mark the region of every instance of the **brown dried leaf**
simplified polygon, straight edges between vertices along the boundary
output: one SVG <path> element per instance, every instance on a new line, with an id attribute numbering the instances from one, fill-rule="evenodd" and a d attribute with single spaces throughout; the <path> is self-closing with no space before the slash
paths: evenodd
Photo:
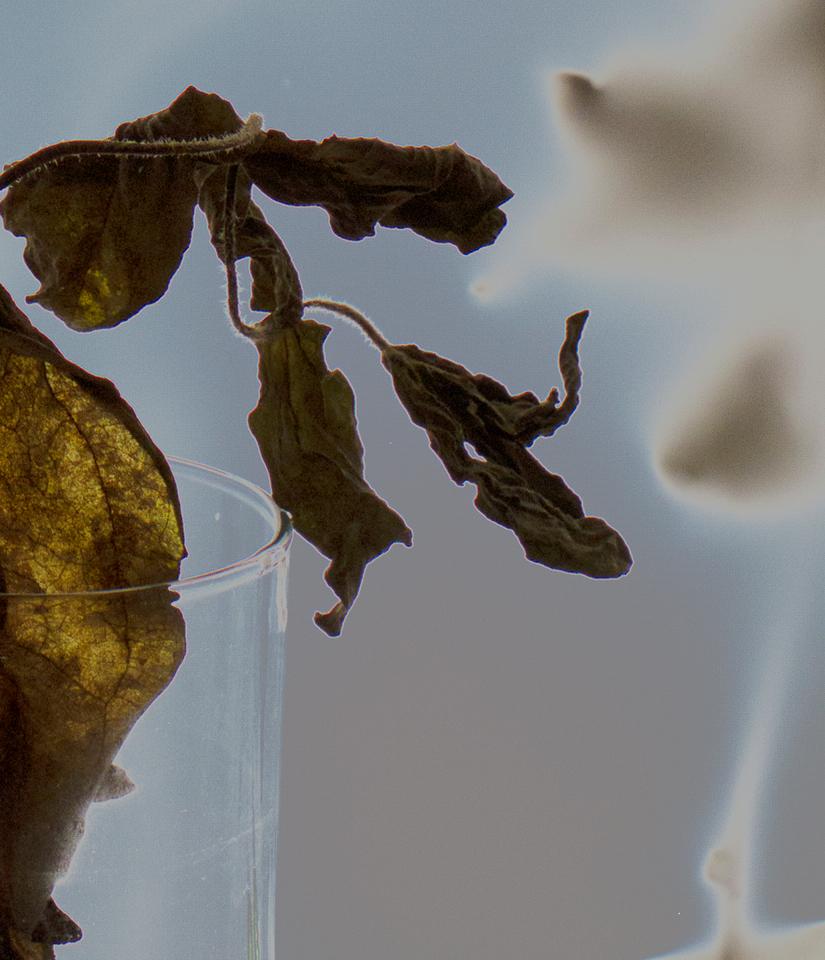
<path id="1" fill-rule="evenodd" d="M 243 162 L 255 185 L 274 200 L 291 205 L 320 205 L 328 211 L 333 232 L 346 239 L 357 240 L 374 234 L 376 223 L 386 227 L 410 228 L 430 240 L 453 243 L 465 255 L 494 241 L 506 222 L 506 216 L 497 208 L 513 194 L 481 161 L 463 152 L 457 145 L 437 147 L 401 147 L 375 139 L 330 137 L 321 142 L 291 139 L 279 131 L 269 131 L 261 148 Z"/>
<path id="2" fill-rule="evenodd" d="M 28 300 L 49 308 L 75 329 L 84 330 L 117 325 L 163 295 L 189 244 L 198 177 L 204 211 L 216 210 L 214 192 L 226 171 L 209 178 L 210 168 L 225 165 L 226 156 L 208 155 L 199 161 L 183 156 L 127 158 L 101 157 L 102 143 L 86 142 L 83 156 L 65 157 L 46 169 L 28 158 L 31 175 L 11 185 L 0 207 L 7 229 L 27 239 L 24 258 L 42 285 Z M 465 254 L 494 241 L 507 219 L 498 208 L 513 195 L 490 169 L 454 145 L 439 147 L 401 147 L 375 139 L 330 137 L 322 142 L 291 140 L 278 130 L 249 139 L 243 148 L 245 210 L 241 210 L 238 255 L 253 257 L 253 302 L 262 305 L 277 299 L 260 293 L 267 286 L 290 284 L 294 273 L 282 244 L 249 199 L 249 176 L 266 194 L 283 203 L 321 205 L 328 211 L 334 232 L 350 240 L 374 234 L 376 222 L 387 227 L 410 228 L 433 241 L 453 243 Z M 110 142 L 164 143 L 179 151 L 182 141 L 208 140 L 212 155 L 214 139 L 237 133 L 244 125 L 229 101 L 189 86 L 168 108 L 119 126 Z M 281 311 L 294 322 L 299 316 L 293 303 L 261 308 Z M 222 240 L 215 220 L 212 237 L 220 251 Z M 57 161 L 60 144 L 43 151 Z M 85 145 L 72 141 L 74 150 Z"/>
<path id="3" fill-rule="evenodd" d="M 182 157 L 126 159 L 89 156 L 64 160 L 13 185 L 0 205 L 6 228 L 28 239 L 23 257 L 42 285 L 28 300 L 50 309 L 74 329 L 87 330 L 118 325 L 164 294 L 190 242 L 197 188 L 192 175 L 198 163 Z M 227 100 L 189 87 L 167 109 L 119 126 L 113 139 L 143 142 L 217 137 L 236 132 L 243 124 Z"/>
<path id="4" fill-rule="evenodd" d="M 12 931 L 11 935 L 5 938 L 0 935 L 0 960 L 55 960 L 55 952 L 52 944 L 40 942 L 35 943 L 28 938 L 23 939 L 16 932 Z"/>
<path id="5" fill-rule="evenodd" d="M 155 141 L 160 140 L 190 140 L 200 138 L 217 137 L 236 132 L 242 125 L 242 121 L 229 101 L 216 94 L 203 92 L 190 85 L 166 108 L 141 118 L 121 124 L 116 130 L 115 138 L 119 140 Z"/>
<path id="6" fill-rule="evenodd" d="M 91 800 L 125 790 L 123 778 L 111 770 L 111 760 L 136 719 L 171 680 L 184 653 L 184 623 L 167 588 L 125 594 L 63 596 L 68 593 L 164 582 L 176 579 L 184 551 L 179 506 L 169 467 L 111 383 L 93 376 L 67 361 L 29 322 L 0 287 L 0 573 L 5 591 L 33 596 L 6 596 L 0 611 L 0 950 L 13 958 L 52 956 L 47 944 L 78 939 L 80 929 L 51 902 L 52 884 L 69 863 Z"/>
<path id="7" fill-rule="evenodd" d="M 6 229 L 27 239 L 23 257 L 41 284 L 38 291 L 26 299 L 48 308 L 73 328 L 82 331 L 117 325 L 163 295 L 190 242 L 196 193 L 190 162 L 173 158 L 117 159 L 90 156 L 62 162 L 12 186 L 0 206 Z"/>
<path id="8" fill-rule="evenodd" d="M 291 513 L 296 530 L 332 561 L 324 577 L 341 600 L 328 613 L 316 613 L 315 623 L 330 635 L 338 635 L 347 612 L 356 598 L 367 563 L 397 542 L 411 545 L 411 534 L 401 518 L 373 492 L 363 477 L 363 451 L 356 429 L 354 394 L 342 372 L 327 370 L 323 355 L 323 343 L 331 328 L 307 319 L 294 326 L 277 331 L 270 339 L 258 342 L 261 397 L 249 420 L 271 478 L 272 494 L 277 503 Z"/>
<path id="9" fill-rule="evenodd" d="M 383 364 L 391 374 L 397 394 L 414 422 L 428 431 L 431 446 L 457 484 L 469 481 L 477 485 L 476 507 L 490 519 L 513 530 L 521 542 L 529 559 L 552 568 L 600 578 L 621 576 L 629 570 L 632 559 L 623 539 L 601 519 L 585 516 L 581 502 L 559 476 L 549 473 L 526 449 L 537 436 L 550 435 L 570 417 L 577 403 L 580 380 L 577 346 L 587 314 L 578 313 L 567 320 L 567 334 L 559 359 L 567 395 L 560 405 L 554 389 L 543 403 L 530 392 L 512 397 L 500 383 L 485 375 L 473 374 L 460 365 L 412 345 L 385 344 L 381 349 Z"/>

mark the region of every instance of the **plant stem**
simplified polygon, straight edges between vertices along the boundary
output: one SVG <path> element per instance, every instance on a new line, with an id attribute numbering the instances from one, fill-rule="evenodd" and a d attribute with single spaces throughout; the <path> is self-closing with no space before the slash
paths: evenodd
<path id="1" fill-rule="evenodd" d="M 388 349 L 391 345 L 374 325 L 360 311 L 348 304 L 323 298 L 314 298 L 309 300 L 305 300 L 303 304 L 304 308 L 317 308 L 340 315 L 348 319 L 361 329 L 369 341 L 381 351 Z"/>
<path id="2" fill-rule="evenodd" d="M 251 114 L 237 132 L 223 136 L 189 140 L 135 141 L 114 139 L 61 141 L 43 148 L 23 159 L 6 167 L 0 175 L 0 191 L 48 165 L 73 157 L 91 156 L 98 157 L 138 158 L 174 156 L 220 162 L 230 162 L 239 160 L 247 153 L 256 148 L 263 136 L 261 115 Z"/>

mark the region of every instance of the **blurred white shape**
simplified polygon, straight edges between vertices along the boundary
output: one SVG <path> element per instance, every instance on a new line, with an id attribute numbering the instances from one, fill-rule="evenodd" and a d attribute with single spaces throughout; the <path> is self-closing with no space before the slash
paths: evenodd
<path id="1" fill-rule="evenodd" d="M 653 960 L 822 960 L 825 955 L 825 922 L 788 928 L 770 933 L 754 934 L 735 940 L 720 940 L 710 945 L 687 951 L 663 955 Z"/>
<path id="2" fill-rule="evenodd" d="M 481 300 L 492 301 L 512 291 L 549 264 L 564 266 L 586 277 L 607 276 L 655 288 L 701 289 L 727 308 L 719 313 L 726 329 L 756 326 L 799 336 L 800 312 L 815 316 L 822 304 L 822 265 L 825 261 L 825 0 L 743 0 L 730 5 L 699 35 L 683 42 L 681 50 L 624 51 L 597 80 L 574 70 L 554 74 L 549 83 L 558 126 L 573 162 L 566 192 L 537 202 L 531 222 L 515 226 L 472 289 Z M 782 372 L 787 358 L 753 346 L 751 331 L 716 380 L 694 384 L 677 395 L 674 416 L 658 425 L 655 459 L 661 475 L 675 494 L 746 514 L 771 504 L 806 506 L 820 473 L 820 449 L 825 431 L 825 395 L 812 397 L 797 373 Z M 825 359 L 825 339 L 821 328 L 811 327 L 805 349 Z"/>
<path id="3" fill-rule="evenodd" d="M 715 902 L 715 934 L 704 946 L 665 955 L 670 960 L 823 960 L 825 956 L 825 922 L 767 930 L 754 921 L 752 914 L 754 870 L 759 834 L 759 822 L 766 788 L 782 742 L 780 738 L 796 673 L 807 658 L 801 646 L 810 640 L 805 611 L 805 597 L 810 595 L 819 566 L 811 565 L 801 571 L 792 572 L 782 594 L 783 601 L 768 620 L 762 662 L 759 667 L 750 720 L 732 784 L 726 800 L 719 831 L 703 864 L 702 879 L 713 891 Z"/>
<path id="4" fill-rule="evenodd" d="M 598 79 L 568 70 L 547 78 L 556 120 L 572 163 L 568 189 L 538 203 L 532 223 L 512 224 L 498 254 L 493 251 L 491 272 L 476 283 L 487 299 L 508 291 L 547 264 L 653 281 L 724 282 L 771 256 L 774 278 L 793 260 L 786 241 L 813 218 L 821 225 L 825 207 L 825 5 L 821 0 L 753 0 L 731 4 L 699 36 L 686 39 L 681 49 L 624 52 Z M 817 247 L 825 254 L 825 232 L 819 230 Z"/>
<path id="5" fill-rule="evenodd" d="M 698 371 L 687 385 L 675 391 L 675 401 L 658 426 L 653 458 L 663 479 L 676 493 L 704 504 L 714 503 L 737 512 L 759 512 L 790 499 L 784 506 L 802 506 L 815 494 L 815 480 L 821 479 L 822 465 L 821 413 L 823 397 L 806 396 L 798 363 L 793 362 L 788 346 L 780 340 L 748 340 L 713 373 Z"/>
<path id="6" fill-rule="evenodd" d="M 735 101 L 720 97 L 704 77 L 688 82 L 636 70 L 599 84 L 580 73 L 566 72 L 555 77 L 555 101 L 559 119 L 569 143 L 589 153 L 587 186 L 598 196 L 610 197 L 628 213 L 641 217 L 684 217 L 691 226 L 708 217 L 720 218 L 720 212 L 728 216 L 751 197 L 755 189 L 763 188 L 768 172 L 762 150 L 757 149 L 758 131 L 749 125 Z"/>

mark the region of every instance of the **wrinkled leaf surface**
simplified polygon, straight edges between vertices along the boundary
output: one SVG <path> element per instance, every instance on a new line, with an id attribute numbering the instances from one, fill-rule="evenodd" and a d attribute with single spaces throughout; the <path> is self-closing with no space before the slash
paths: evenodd
<path id="1" fill-rule="evenodd" d="M 121 124 L 117 129 L 115 137 L 120 140 L 186 140 L 210 137 L 217 137 L 236 132 L 242 125 L 242 121 L 229 101 L 216 94 L 203 92 L 190 85 L 167 107 L 152 114 Z"/>
<path id="2" fill-rule="evenodd" d="M 397 394 L 414 422 L 427 431 L 431 445 L 456 483 L 473 482 L 478 488 L 475 504 L 485 516 L 515 532 L 529 559 L 552 568 L 602 578 L 625 575 L 631 564 L 630 552 L 621 537 L 601 519 L 585 515 L 580 500 L 558 475 L 552 474 L 526 449 L 536 437 L 551 434 L 568 419 L 577 402 L 580 379 L 577 345 L 587 313 L 570 317 L 559 361 L 568 394 L 560 405 L 555 390 L 541 403 L 531 392 L 512 397 L 503 385 L 485 375 L 473 374 L 458 364 L 413 345 L 389 345 L 382 350 L 382 362 L 391 375 Z"/>
<path id="3" fill-rule="evenodd" d="M 377 139 L 331 137 L 320 142 L 308 140 L 293 141 L 280 131 L 269 131 L 261 148 L 243 162 L 255 185 L 272 198 L 285 204 L 322 206 L 329 213 L 332 230 L 344 239 L 357 240 L 373 235 L 377 224 L 387 227 L 410 228 L 430 240 L 453 243 L 464 254 L 493 242 L 507 221 L 499 207 L 513 195 L 491 170 L 455 145 L 434 148 L 392 145 Z"/>

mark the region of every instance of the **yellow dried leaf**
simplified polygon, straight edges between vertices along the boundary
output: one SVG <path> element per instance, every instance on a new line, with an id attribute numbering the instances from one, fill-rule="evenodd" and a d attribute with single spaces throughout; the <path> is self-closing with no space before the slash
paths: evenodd
<path id="1" fill-rule="evenodd" d="M 176 580 L 184 551 L 179 506 L 169 467 L 111 383 L 91 375 L 67 361 L 47 339 L 36 332 L 0 287 L 0 565 L 4 595 L 0 604 L 0 956 L 29 956 L 19 944 L 77 939 L 80 930 L 50 901 L 53 882 L 67 866 L 80 835 L 86 808 L 105 788 L 112 759 L 134 722 L 170 681 L 184 654 L 184 622 L 167 587 L 114 594 L 87 593 Z"/>

